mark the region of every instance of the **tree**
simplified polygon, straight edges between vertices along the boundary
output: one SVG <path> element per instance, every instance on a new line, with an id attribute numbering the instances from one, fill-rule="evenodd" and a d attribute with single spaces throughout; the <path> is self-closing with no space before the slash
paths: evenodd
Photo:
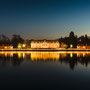
<path id="1" fill-rule="evenodd" d="M 84 36 L 80 36 L 78 39 L 78 44 L 81 45 L 90 45 L 90 38 L 86 35 Z"/>
<path id="2" fill-rule="evenodd" d="M 77 47 L 77 37 L 75 36 L 73 31 L 71 31 L 69 35 L 69 47 L 71 43 L 75 49 L 76 45 Z"/>
<path id="3" fill-rule="evenodd" d="M 10 45 L 11 44 L 10 39 L 6 36 L 2 34 L 1 36 L 0 34 L 0 44 L 3 45 Z"/>
<path id="4" fill-rule="evenodd" d="M 12 41 L 11 41 L 14 48 L 18 48 L 17 47 L 19 43 L 24 43 L 24 39 L 19 35 L 14 34 L 13 36 L 12 34 Z"/>

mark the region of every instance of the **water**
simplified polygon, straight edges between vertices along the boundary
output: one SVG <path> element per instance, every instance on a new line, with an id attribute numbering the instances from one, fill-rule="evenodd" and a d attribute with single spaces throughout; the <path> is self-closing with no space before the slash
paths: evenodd
<path id="1" fill-rule="evenodd" d="M 7 89 L 21 89 L 34 88 L 54 88 L 63 89 L 67 88 L 78 89 L 85 89 L 90 88 L 90 52 L 65 52 L 61 51 L 63 52 L 0 52 L 0 88 Z"/>

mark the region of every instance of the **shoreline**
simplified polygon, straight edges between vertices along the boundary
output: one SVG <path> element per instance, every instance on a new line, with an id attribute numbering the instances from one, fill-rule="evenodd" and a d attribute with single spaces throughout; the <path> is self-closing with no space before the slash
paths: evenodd
<path id="1" fill-rule="evenodd" d="M 54 51 L 52 52 L 57 51 L 90 51 L 90 49 L 0 49 L 0 51 L 37 51 L 35 52 L 42 51 Z"/>

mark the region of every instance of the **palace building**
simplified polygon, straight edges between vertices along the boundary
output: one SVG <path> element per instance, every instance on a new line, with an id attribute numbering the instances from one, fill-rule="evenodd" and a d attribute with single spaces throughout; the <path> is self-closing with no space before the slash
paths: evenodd
<path id="1" fill-rule="evenodd" d="M 37 48 L 35 49 L 55 49 L 60 47 L 60 45 L 58 41 L 54 40 L 34 40 L 32 41 L 31 42 L 31 48 L 33 49 Z"/>

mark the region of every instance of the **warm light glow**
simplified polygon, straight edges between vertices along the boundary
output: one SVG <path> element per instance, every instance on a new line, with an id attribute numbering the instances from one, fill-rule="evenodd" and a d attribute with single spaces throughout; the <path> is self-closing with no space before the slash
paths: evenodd
<path id="1" fill-rule="evenodd" d="M 31 48 L 59 48 L 60 46 L 59 42 L 57 41 L 32 41 L 31 44 Z"/>
<path id="2" fill-rule="evenodd" d="M 18 58 L 20 59 L 22 57 L 21 53 L 18 53 Z"/>
<path id="3" fill-rule="evenodd" d="M 11 49 L 13 49 L 13 46 L 11 46 Z"/>
<path id="4" fill-rule="evenodd" d="M 23 58 L 25 58 L 25 53 L 23 53 Z"/>
<path id="5" fill-rule="evenodd" d="M 81 46 L 77 46 L 78 50 L 80 47 Z"/>
<path id="6" fill-rule="evenodd" d="M 21 44 L 19 44 L 18 47 L 18 49 L 21 49 Z"/>
<path id="7" fill-rule="evenodd" d="M 7 49 L 7 46 L 5 46 L 5 49 Z"/>
<path id="8" fill-rule="evenodd" d="M 71 59 L 73 56 L 73 54 L 71 52 L 70 55 Z"/>
<path id="9" fill-rule="evenodd" d="M 13 57 L 13 52 L 12 53 L 11 51 L 10 56 Z"/>
<path id="10" fill-rule="evenodd" d="M 83 46 L 83 50 L 84 49 L 87 47 Z"/>
<path id="11" fill-rule="evenodd" d="M 73 45 L 71 43 L 70 48 L 73 48 Z"/>
<path id="12" fill-rule="evenodd" d="M 55 60 L 59 60 L 59 53 L 53 52 L 54 53 L 50 52 L 32 52 L 31 54 L 31 58 L 32 62 L 34 60 L 46 60 L 50 59 Z"/>
<path id="13" fill-rule="evenodd" d="M 65 43 L 61 43 L 61 48 L 67 48 L 68 47 Z"/>
<path id="14" fill-rule="evenodd" d="M 90 49 L 90 46 L 85 46 L 81 45 L 83 46 L 77 46 L 78 49 Z"/>
<path id="15" fill-rule="evenodd" d="M 70 57 L 73 58 L 73 55 L 76 54 L 77 54 L 77 57 L 82 57 L 80 56 L 86 57 L 84 56 L 90 55 L 90 52 L 83 51 L 83 52 L 72 51 L 68 51 L 56 52 L 36 52 L 26 51 L 28 52 L 24 51 L 2 51 L 0 52 L 1 56 L 9 57 L 8 56 L 13 58 L 14 54 L 17 54 L 19 59 L 22 58 L 26 58 L 26 55 L 29 55 L 30 56 L 30 60 L 34 61 L 35 60 L 44 60 L 42 61 L 51 60 L 56 60 L 57 61 L 61 59 L 62 58 L 68 57 L 67 56 L 69 53 L 70 55 Z"/>
<path id="16" fill-rule="evenodd" d="M 27 46 L 25 44 L 21 45 L 25 48 Z"/>

